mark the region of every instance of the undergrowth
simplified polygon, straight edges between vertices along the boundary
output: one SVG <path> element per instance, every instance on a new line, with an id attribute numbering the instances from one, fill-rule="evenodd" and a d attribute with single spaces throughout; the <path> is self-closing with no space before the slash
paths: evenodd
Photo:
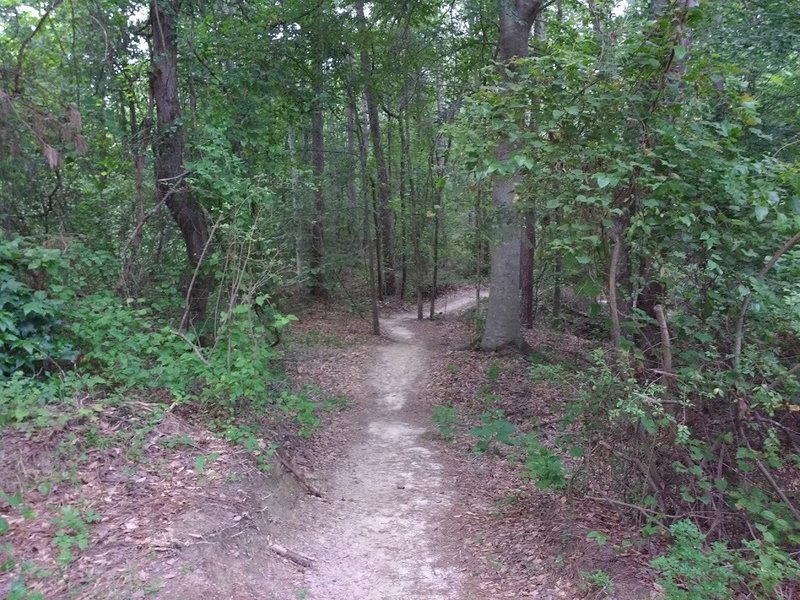
<path id="1" fill-rule="evenodd" d="M 325 413 L 345 407 L 348 402 L 311 387 L 296 389 L 281 370 L 280 334 L 295 318 L 276 309 L 267 293 L 254 287 L 244 294 L 221 295 L 217 304 L 221 308 L 197 331 L 180 331 L 167 323 L 179 317 L 182 300 L 172 292 L 155 297 L 120 297 L 107 290 L 105 272 L 118 270 L 112 257 L 91 251 L 77 241 L 66 251 L 44 248 L 29 240 L 0 238 L 0 429 L 15 429 L 30 438 L 49 431 L 56 444 L 52 451 L 64 465 L 62 472 L 38 476 L 36 481 L 18 481 L 12 489 L 0 490 L 0 504 L 3 514 L 35 519 L 24 498 L 31 490 L 46 497 L 54 486 L 82 486 L 81 481 L 69 474 L 90 455 L 120 448 L 132 474 L 144 455 L 153 431 L 170 411 L 180 412 L 252 456 L 259 469 L 267 471 L 279 444 L 272 439 L 275 423 L 301 437 L 310 437 L 320 426 Z M 58 570 L 64 570 L 90 545 L 92 528 L 101 516 L 79 505 L 63 505 L 50 523 Z M 10 544 L 3 545 L 0 572 L 12 578 L 8 598 L 29 599 L 42 597 L 30 585 L 53 576 L 32 562 L 17 559 Z M 219 457 L 214 452 L 194 455 L 194 472 L 202 476 Z M 192 452 L 193 439 L 182 436 L 164 441 L 164 447 Z M 0 517 L 0 535 L 11 533 L 15 520 Z M 99 425 L 102 420 L 120 425 L 112 431 Z M 325 343 L 340 343 L 332 338 Z"/>
<path id="2" fill-rule="evenodd" d="M 800 545 L 800 523 L 787 492 L 793 485 L 797 460 L 776 420 L 749 421 L 744 437 L 730 421 L 703 421 L 697 395 L 702 381 L 697 374 L 688 386 L 677 390 L 657 380 L 644 380 L 609 359 L 602 350 L 595 350 L 581 368 L 556 356 L 538 356 L 527 367 L 512 362 L 508 368 L 526 368 L 533 394 L 539 385 L 560 390 L 561 402 L 557 421 L 543 428 L 534 420 L 511 419 L 506 413 L 505 389 L 498 381 L 501 367 L 495 358 L 487 362 L 485 383 L 475 386 L 474 407 L 487 407 L 486 397 L 492 396 L 491 408 L 470 416 L 457 404 L 435 408 L 434 419 L 445 439 L 452 439 L 457 417 L 478 422 L 467 430 L 475 453 L 495 453 L 514 463 L 522 479 L 569 499 L 573 507 L 585 502 L 602 502 L 627 512 L 630 519 L 640 525 L 640 539 L 653 541 L 664 550 L 651 564 L 667 599 L 707 600 L 740 597 L 765 599 L 794 597 L 800 577 L 797 549 Z M 587 571 L 582 575 L 585 587 L 612 594 L 613 581 L 604 571 Z M 702 382 L 711 387 L 703 397 L 703 402 L 719 402 L 721 381 L 712 379 Z"/>

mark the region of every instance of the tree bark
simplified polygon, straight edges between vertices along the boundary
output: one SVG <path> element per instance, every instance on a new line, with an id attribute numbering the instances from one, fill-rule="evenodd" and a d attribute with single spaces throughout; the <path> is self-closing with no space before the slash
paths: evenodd
<path id="1" fill-rule="evenodd" d="M 495 350 L 507 345 L 522 346 L 520 327 L 520 268 L 521 224 L 515 203 L 516 189 L 521 179 L 519 173 L 509 176 L 497 177 L 494 183 L 493 199 L 498 215 L 500 241 L 494 245 L 491 255 L 490 294 L 486 324 L 481 344 L 483 350 Z M 497 52 L 499 60 L 509 68 L 513 68 L 513 59 L 526 57 L 529 51 L 528 44 L 532 26 L 544 7 L 540 0 L 498 0 L 500 28 Z M 507 138 L 500 142 L 497 152 L 498 162 L 504 162 L 516 151 L 516 145 Z"/>
<path id="2" fill-rule="evenodd" d="M 176 26 L 178 3 L 170 0 L 152 0 L 150 6 L 150 20 L 153 37 L 151 64 L 151 88 L 156 107 L 157 139 L 155 146 L 155 171 L 157 200 L 165 202 L 182 235 L 187 251 L 188 263 L 193 272 L 183 285 L 188 304 L 180 325 L 181 329 L 198 325 L 205 315 L 212 280 L 201 271 L 201 263 L 208 250 L 210 240 L 208 224 L 202 207 L 190 192 L 185 180 L 186 173 L 183 166 L 184 142 L 178 87 Z"/>
<path id="3" fill-rule="evenodd" d="M 394 271 L 393 232 L 393 217 L 390 205 L 390 184 L 381 134 L 378 107 L 371 79 L 371 69 L 369 56 L 365 48 L 360 55 L 362 72 L 366 82 L 364 88 L 364 97 L 367 107 L 367 114 L 378 180 L 377 191 L 379 204 L 380 238 L 381 255 L 383 266 L 382 286 L 384 295 L 391 296 L 396 293 L 396 276 Z M 357 17 L 363 24 L 365 21 L 363 2 L 358 2 L 356 6 Z"/>
<path id="4" fill-rule="evenodd" d="M 324 221 L 326 200 L 325 196 L 324 173 L 325 168 L 324 153 L 324 122 L 322 102 L 323 83 L 322 63 L 323 59 L 321 50 L 318 57 L 317 71 L 314 84 L 314 93 L 315 97 L 312 113 L 311 135 L 312 155 L 312 168 L 314 175 L 314 215 L 311 225 L 311 248 L 309 264 L 311 275 L 311 282 L 310 293 L 315 296 L 324 296 L 326 292 L 323 270 L 324 250 Z"/>
<path id="5" fill-rule="evenodd" d="M 536 218 L 534 210 L 528 210 L 525 214 L 523 233 L 521 237 L 521 257 L 520 266 L 521 288 L 521 323 L 528 329 L 533 328 L 534 300 L 534 278 L 536 235 Z"/>
<path id="6" fill-rule="evenodd" d="M 300 179 L 298 166 L 298 158 L 296 150 L 295 135 L 294 127 L 289 123 L 287 135 L 287 145 L 289 154 L 292 201 L 292 212 L 295 225 L 294 239 L 295 261 L 295 268 L 298 279 L 301 277 L 303 269 L 303 243 L 304 233 L 302 224 L 302 220 L 300 196 Z"/>
<path id="7" fill-rule="evenodd" d="M 373 220 L 370 216 L 370 204 L 369 179 L 367 161 L 367 150 L 366 137 L 355 107 L 355 102 L 353 102 L 353 111 L 354 123 L 358 127 L 359 155 L 360 176 L 363 206 L 363 225 L 364 249 L 367 254 L 368 272 L 368 281 L 370 296 L 372 333 L 380 336 L 380 328 L 378 304 L 378 287 L 376 283 L 376 256 L 373 252 L 373 247 L 370 230 Z"/>
<path id="8" fill-rule="evenodd" d="M 135 218 L 134 231 L 127 246 L 128 255 L 122 257 L 124 261 L 122 272 L 116 286 L 117 291 L 130 294 L 129 286 L 133 277 L 133 270 L 135 259 L 142 241 L 142 234 L 145 218 L 145 193 L 144 189 L 145 157 L 145 145 L 139 127 L 136 111 L 136 104 L 132 94 L 133 82 L 128 79 L 129 93 L 129 122 L 135 179 L 134 195 L 135 199 L 134 214 Z"/>

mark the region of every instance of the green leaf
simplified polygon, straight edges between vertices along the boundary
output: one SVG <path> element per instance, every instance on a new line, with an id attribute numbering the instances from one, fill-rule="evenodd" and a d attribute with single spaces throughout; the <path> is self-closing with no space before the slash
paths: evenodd
<path id="1" fill-rule="evenodd" d="M 598 186 L 598 187 L 602 189 L 608 186 L 612 183 L 613 179 L 611 176 L 605 173 L 597 173 L 595 176 Z"/>
<path id="2" fill-rule="evenodd" d="M 590 540 L 594 540 L 597 544 L 602 546 L 606 544 L 608 540 L 608 536 L 600 532 L 596 531 L 591 531 L 586 534 L 586 538 Z"/>

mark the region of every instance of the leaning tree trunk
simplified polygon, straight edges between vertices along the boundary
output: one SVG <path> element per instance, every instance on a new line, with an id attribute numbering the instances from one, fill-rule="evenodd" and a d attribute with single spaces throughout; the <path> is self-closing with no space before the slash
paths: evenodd
<path id="1" fill-rule="evenodd" d="M 150 19 L 153 36 L 151 63 L 151 89 L 156 107 L 157 123 L 157 140 L 155 144 L 155 172 L 157 201 L 165 203 L 180 230 L 186 246 L 188 262 L 192 272 L 184 281 L 182 287 L 186 297 L 186 308 L 181 323 L 181 329 L 198 325 L 205 315 L 212 280 L 201 272 L 201 263 L 208 249 L 210 238 L 208 225 L 202 207 L 191 194 L 185 180 L 186 173 L 183 166 L 184 144 L 178 88 L 176 19 L 178 3 L 171 1 L 153 0 L 150 5 Z"/>
<path id="2" fill-rule="evenodd" d="M 491 253 L 490 294 L 486 324 L 481 344 L 483 350 L 494 350 L 509 345 L 522 346 L 520 327 L 520 274 L 521 222 L 514 201 L 517 187 L 522 177 L 516 173 L 509 176 L 497 177 L 494 182 L 493 199 L 497 212 L 499 227 L 499 240 L 493 248 Z M 498 58 L 506 67 L 513 68 L 513 59 L 528 56 L 528 42 L 532 26 L 544 7 L 540 0 L 497 0 L 500 17 L 500 30 L 498 44 Z M 500 142 L 497 152 L 498 162 L 505 162 L 516 150 L 516 144 L 507 138 Z"/>

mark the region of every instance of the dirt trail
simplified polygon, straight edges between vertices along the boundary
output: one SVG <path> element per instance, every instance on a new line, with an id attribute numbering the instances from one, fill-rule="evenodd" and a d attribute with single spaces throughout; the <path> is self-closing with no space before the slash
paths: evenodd
<path id="1" fill-rule="evenodd" d="M 415 599 L 440 600 L 461 598 L 459 575 L 436 548 L 437 531 L 453 501 L 453 492 L 447 489 L 445 468 L 436 450 L 422 435 L 431 428 L 430 417 L 415 409 L 415 399 L 425 380 L 428 349 L 415 333 L 415 314 L 401 313 L 381 321 L 382 330 L 392 343 L 378 347 L 367 379 L 369 395 L 361 399 L 363 422 L 360 433 L 347 450 L 330 478 L 327 504 L 316 503 L 314 513 L 309 516 L 314 528 L 308 544 L 316 556 L 316 564 L 307 574 L 306 586 L 310 597 L 319 600 L 411 600 Z M 448 299 L 441 307 L 447 312 L 454 312 L 474 304 L 474 296 L 465 293 Z"/>

